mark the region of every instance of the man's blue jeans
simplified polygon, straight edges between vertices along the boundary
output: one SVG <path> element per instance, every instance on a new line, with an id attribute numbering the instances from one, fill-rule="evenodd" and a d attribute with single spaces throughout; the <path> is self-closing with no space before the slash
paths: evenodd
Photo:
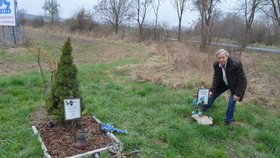
<path id="1" fill-rule="evenodd" d="M 233 121 L 235 106 L 236 101 L 233 100 L 233 95 L 231 95 L 229 99 L 228 106 L 226 112 L 226 114 L 225 121 L 230 123 L 231 122 Z M 203 108 L 203 110 L 204 112 L 208 110 L 212 105 L 216 99 L 218 97 L 224 92 L 229 89 L 229 88 L 225 86 L 220 89 L 218 89 L 214 94 L 213 93 L 211 97 L 209 97 L 208 104 L 205 104 Z"/>

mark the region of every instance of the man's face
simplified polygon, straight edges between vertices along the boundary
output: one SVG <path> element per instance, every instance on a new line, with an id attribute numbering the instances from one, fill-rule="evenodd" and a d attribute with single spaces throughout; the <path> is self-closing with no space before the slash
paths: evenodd
<path id="1" fill-rule="evenodd" d="M 228 57 L 225 52 L 223 52 L 217 55 L 217 57 L 218 61 L 220 65 L 226 65 L 228 58 Z"/>

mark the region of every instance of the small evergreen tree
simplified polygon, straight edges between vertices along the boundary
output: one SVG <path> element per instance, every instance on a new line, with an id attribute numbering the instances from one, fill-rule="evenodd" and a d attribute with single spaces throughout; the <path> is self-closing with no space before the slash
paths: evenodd
<path id="1" fill-rule="evenodd" d="M 54 76 L 54 82 L 52 86 L 51 92 L 48 97 L 47 96 L 46 102 L 48 113 L 48 115 L 52 116 L 55 121 L 63 122 L 64 118 L 64 99 L 70 98 L 70 95 L 75 98 L 80 98 L 81 102 L 81 106 L 83 105 L 79 90 L 79 84 L 77 78 L 77 69 L 75 65 L 73 64 L 72 49 L 70 38 L 68 38 L 64 45 L 62 49 L 62 55 L 58 64 L 58 66 Z"/>

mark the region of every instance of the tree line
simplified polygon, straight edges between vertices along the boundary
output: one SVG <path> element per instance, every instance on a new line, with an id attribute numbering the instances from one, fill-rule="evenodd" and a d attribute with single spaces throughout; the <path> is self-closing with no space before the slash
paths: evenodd
<path id="1" fill-rule="evenodd" d="M 106 28 L 106 35 L 108 31 L 120 36 L 136 36 L 139 42 L 147 39 L 158 40 L 166 38 L 176 37 L 180 41 L 184 37 L 189 39 L 193 35 L 199 36 L 201 49 L 207 50 L 213 38 L 233 41 L 240 46 L 240 49 L 244 49 L 248 44 L 257 43 L 262 43 L 268 45 L 279 45 L 280 41 L 279 37 L 280 31 L 280 0 L 238 0 L 234 1 L 235 7 L 233 12 L 227 12 L 221 8 L 221 0 L 169 0 L 177 14 L 178 22 L 178 26 L 175 30 L 171 28 L 169 24 L 165 23 L 160 23 L 158 19 L 161 7 L 168 0 L 98 0 L 98 4 L 94 5 L 92 10 L 88 10 L 81 8 L 74 13 L 70 18 L 62 20 L 59 18 L 60 4 L 55 0 L 46 0 L 42 8 L 44 11 L 44 16 L 32 20 L 33 27 L 39 27 L 61 23 L 65 24 L 71 32 L 76 31 L 83 32 L 100 31 Z M 183 17 L 189 18 L 185 14 L 187 10 L 199 13 L 199 17 L 189 28 L 184 28 L 182 22 Z M 147 14 L 152 12 L 154 21 L 153 23 L 147 23 Z M 23 23 L 25 11 L 21 10 L 21 14 Z"/>

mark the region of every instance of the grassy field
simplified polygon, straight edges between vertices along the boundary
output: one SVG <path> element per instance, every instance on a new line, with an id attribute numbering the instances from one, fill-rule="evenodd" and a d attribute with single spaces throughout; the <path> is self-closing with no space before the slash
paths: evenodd
<path id="1" fill-rule="evenodd" d="M 196 90 L 197 82 L 192 81 L 181 87 L 168 86 L 162 82 L 137 82 L 132 75 L 136 65 L 144 66 L 155 56 L 148 49 L 138 45 L 102 40 L 93 40 L 95 43 L 81 44 L 85 41 L 73 41 L 73 55 L 78 67 L 78 76 L 80 83 L 80 89 L 84 98 L 85 108 L 84 114 L 95 116 L 105 123 L 113 123 L 115 127 L 127 130 L 129 134 L 125 135 L 115 134 L 124 144 L 125 153 L 140 149 L 139 155 L 132 157 L 151 158 L 178 158 L 195 157 L 199 158 L 218 157 L 232 158 L 239 157 L 254 157 L 267 158 L 280 157 L 280 119 L 279 106 L 270 106 L 261 98 L 257 98 L 238 104 L 235 119 L 237 124 L 232 127 L 225 127 L 223 123 L 227 102 L 227 96 L 220 97 L 215 103 L 214 107 L 207 113 L 214 118 L 214 126 L 199 126 L 190 118 L 193 96 Z M 44 106 L 44 94 L 42 82 L 36 67 L 36 63 L 30 52 L 25 49 L 20 49 L 13 52 L 1 49 L 0 56 L 1 69 L 10 68 L 10 73 L 2 73 L 0 79 L 0 157 L 7 158 L 17 157 L 24 158 L 38 158 L 43 156 L 40 146 L 36 139 L 32 134 L 30 117 L 35 111 Z M 279 55 L 269 56 L 265 55 L 258 59 L 258 64 L 263 65 L 257 71 L 253 64 L 247 67 L 248 75 L 258 73 L 264 76 L 273 76 L 271 82 L 275 83 L 279 82 L 279 67 L 280 60 Z M 52 45 L 49 41 L 41 41 L 38 46 L 47 51 L 58 52 L 64 41 L 56 42 L 55 50 L 50 49 Z M 10 60 L 15 64 L 20 64 L 27 69 L 11 69 L 11 65 L 4 65 L 6 60 Z M 276 98 L 279 93 L 272 90 L 270 96 Z M 249 56 L 260 57 L 257 53 Z M 49 77 L 48 70 L 44 73 Z M 270 88 L 269 84 L 264 86 Z M 108 157 L 108 155 L 101 156 Z"/>

